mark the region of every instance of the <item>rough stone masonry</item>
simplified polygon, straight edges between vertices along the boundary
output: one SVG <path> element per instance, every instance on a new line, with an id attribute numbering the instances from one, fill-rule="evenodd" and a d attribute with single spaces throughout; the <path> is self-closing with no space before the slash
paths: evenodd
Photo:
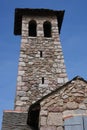
<path id="1" fill-rule="evenodd" d="M 62 48 L 60 42 L 59 34 L 60 26 L 57 25 L 60 23 L 58 23 L 60 19 L 62 19 L 64 11 L 57 11 L 57 12 L 49 10 L 39 10 L 39 9 L 31 11 L 32 10 L 26 9 L 17 9 L 16 12 L 16 17 L 15 21 L 18 25 L 18 15 L 20 12 L 22 16 L 20 24 L 22 24 L 21 31 L 21 44 L 19 62 L 18 73 L 17 82 L 17 86 L 15 104 L 15 110 L 22 110 L 27 111 L 30 105 L 31 104 L 38 100 L 42 97 L 46 95 L 52 91 L 59 86 L 64 84 L 68 80 L 67 77 L 66 70 L 64 62 L 64 56 L 63 58 Z M 37 26 L 36 32 L 37 30 L 37 36 L 31 37 L 33 36 L 29 36 L 28 31 L 29 33 L 29 24 L 32 20 L 36 22 L 36 28 Z M 51 25 L 51 37 L 45 37 L 44 34 L 44 26 L 43 26 L 46 21 L 49 21 Z M 42 52 L 42 56 L 40 58 L 40 52 Z M 44 83 L 42 83 L 42 82 L 42 77 L 44 81 Z M 16 25 L 16 29 L 17 28 L 19 27 Z M 16 33 L 18 34 L 17 30 Z"/>
<path id="2" fill-rule="evenodd" d="M 72 80 L 55 91 L 53 92 L 42 100 L 40 102 L 41 109 L 40 112 L 40 130 L 67 130 L 67 129 L 72 130 L 68 128 L 66 129 L 65 128 L 64 123 L 67 118 L 69 120 L 74 117 L 74 119 L 81 116 L 86 118 L 87 116 L 87 81 L 86 81 L 80 77 L 77 77 Z M 75 124 L 72 122 L 74 126 Z M 82 124 L 82 122 L 79 123 Z M 74 129 L 76 127 L 72 128 Z M 77 126 L 76 128 L 78 128 Z M 87 122 L 86 123 L 87 125 Z"/>

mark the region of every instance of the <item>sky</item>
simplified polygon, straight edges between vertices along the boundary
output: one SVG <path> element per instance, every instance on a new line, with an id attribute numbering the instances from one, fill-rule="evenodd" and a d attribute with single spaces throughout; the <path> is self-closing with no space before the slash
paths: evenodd
<path id="1" fill-rule="evenodd" d="M 56 10 L 65 10 L 65 14 L 61 30 L 60 38 L 64 56 L 66 68 L 69 80 L 70 80 L 76 76 L 80 76 L 87 80 L 87 0 L 1 0 L 0 3 L 0 128 L 1 128 L 3 112 L 3 110 L 13 110 L 14 108 L 14 103 L 16 88 L 17 75 L 18 67 L 18 61 L 20 49 L 20 41 L 21 37 L 19 36 L 15 36 L 13 32 L 14 32 L 14 12 L 15 8 L 44 8 Z"/>

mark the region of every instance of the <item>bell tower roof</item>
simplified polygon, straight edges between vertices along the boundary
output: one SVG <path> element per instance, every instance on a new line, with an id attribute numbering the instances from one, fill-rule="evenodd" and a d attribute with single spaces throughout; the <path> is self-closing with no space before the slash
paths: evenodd
<path id="1" fill-rule="evenodd" d="M 59 32 L 60 33 L 62 23 L 64 15 L 65 10 L 64 12 L 64 10 L 60 10 L 56 11 L 58 10 L 44 9 L 37 9 L 23 8 L 16 8 L 15 11 L 15 15 L 14 30 L 14 34 L 17 35 L 21 35 L 21 31 L 22 21 L 22 16 L 26 15 L 31 16 L 35 15 L 42 16 L 47 16 L 52 15 L 52 16 L 56 15 L 57 17 L 58 22 Z"/>

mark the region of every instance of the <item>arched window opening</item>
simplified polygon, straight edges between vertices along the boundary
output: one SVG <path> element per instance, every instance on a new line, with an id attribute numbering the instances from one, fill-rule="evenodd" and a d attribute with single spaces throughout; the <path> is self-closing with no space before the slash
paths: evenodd
<path id="1" fill-rule="evenodd" d="M 36 21 L 33 20 L 29 22 L 28 32 L 28 36 L 35 37 L 36 37 L 37 33 L 37 29 L 36 31 L 37 26 Z"/>
<path id="2" fill-rule="evenodd" d="M 45 21 L 43 25 L 44 31 L 44 37 L 51 37 L 51 23 L 47 21 L 46 22 Z"/>
<path id="3" fill-rule="evenodd" d="M 29 109 L 28 116 L 27 124 L 32 128 L 32 129 L 39 130 L 39 118 L 40 108 L 40 104 L 39 103 L 37 104 L 31 105 Z"/>

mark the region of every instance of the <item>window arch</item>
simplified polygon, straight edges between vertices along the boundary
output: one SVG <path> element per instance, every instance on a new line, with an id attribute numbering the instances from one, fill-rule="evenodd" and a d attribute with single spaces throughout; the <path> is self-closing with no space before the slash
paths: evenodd
<path id="1" fill-rule="evenodd" d="M 44 30 L 44 37 L 51 37 L 51 23 L 49 21 L 45 21 L 47 22 L 44 22 L 43 26 Z"/>
<path id="2" fill-rule="evenodd" d="M 29 22 L 28 31 L 28 36 L 35 37 L 36 37 L 37 33 L 37 29 L 36 31 L 37 26 L 36 21 L 32 20 Z"/>

